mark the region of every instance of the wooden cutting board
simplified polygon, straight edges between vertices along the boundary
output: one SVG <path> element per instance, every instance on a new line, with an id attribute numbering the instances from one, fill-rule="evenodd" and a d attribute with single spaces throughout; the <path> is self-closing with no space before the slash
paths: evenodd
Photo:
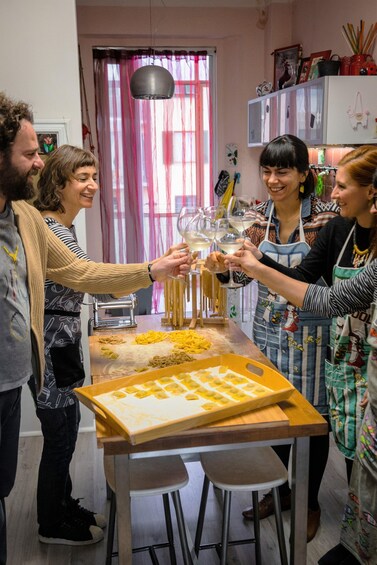
<path id="1" fill-rule="evenodd" d="M 238 426 L 246 426 L 261 427 L 265 428 L 271 426 L 287 426 L 289 423 L 289 418 L 277 404 L 253 410 L 243 414 L 227 418 L 223 420 L 207 424 L 203 427 L 219 427 L 224 431 L 224 426 L 227 428 L 234 428 Z M 96 426 L 98 443 L 101 447 L 103 440 L 120 435 L 118 431 L 113 428 L 106 421 L 101 418 L 96 418 Z M 184 434 L 195 435 L 195 430 L 204 426 L 200 426 L 197 428 L 191 428 L 188 430 L 180 432 L 180 434 Z"/>
<path id="2" fill-rule="evenodd" d="M 161 356 L 171 354 L 175 344 L 167 340 L 152 344 L 140 345 L 135 342 L 135 338 L 138 333 L 143 333 L 136 331 L 117 332 L 115 337 L 121 337 L 125 343 L 117 344 L 106 344 L 106 348 L 118 355 L 117 359 L 110 359 L 104 356 L 103 349 L 104 344 L 99 341 L 102 336 L 100 335 L 89 336 L 90 348 L 91 370 L 93 384 L 97 383 L 99 377 L 108 379 L 107 380 L 120 377 L 134 375 L 138 373 L 138 369 L 145 368 L 152 371 L 154 367 L 148 367 L 148 362 L 156 355 Z M 226 335 L 222 335 L 217 329 L 209 328 L 197 328 L 196 332 L 210 341 L 212 347 L 200 354 L 190 354 L 194 360 L 204 359 L 210 357 L 230 353 L 234 353 L 233 345 Z M 106 333 L 107 338 L 110 334 Z"/>

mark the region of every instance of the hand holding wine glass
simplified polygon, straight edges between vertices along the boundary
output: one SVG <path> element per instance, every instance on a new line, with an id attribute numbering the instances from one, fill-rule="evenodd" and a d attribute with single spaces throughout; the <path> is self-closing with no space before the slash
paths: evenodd
<path id="1" fill-rule="evenodd" d="M 243 246 L 244 240 L 244 236 L 239 232 L 237 228 L 232 225 L 230 219 L 221 219 L 216 221 L 216 231 L 215 240 L 220 249 L 226 253 L 234 254 L 237 251 Z M 238 288 L 243 285 L 234 282 L 232 269 L 229 267 L 229 274 L 230 278 L 229 283 L 221 285 L 224 287 L 229 288 Z"/>
<path id="2" fill-rule="evenodd" d="M 210 247 L 215 237 L 215 232 L 209 224 L 203 214 L 203 210 L 193 207 L 186 207 L 186 206 L 181 209 L 178 219 L 177 227 L 179 232 L 187 244 L 191 252 L 197 253 Z M 199 272 L 195 270 L 191 272 Z"/>

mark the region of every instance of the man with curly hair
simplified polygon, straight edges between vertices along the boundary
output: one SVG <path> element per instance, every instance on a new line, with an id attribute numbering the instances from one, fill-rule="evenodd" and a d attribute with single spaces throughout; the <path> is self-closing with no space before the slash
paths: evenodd
<path id="1" fill-rule="evenodd" d="M 45 166 L 38 153 L 38 140 L 32 124 L 33 116 L 29 106 L 22 102 L 15 102 L 0 91 L 0 328 L 0 565 L 5 565 L 7 559 L 5 501 L 13 486 L 16 472 L 20 421 L 20 400 L 22 387 L 32 375 L 36 378 L 36 392 L 41 390 L 45 365 L 43 332 L 44 314 L 44 280 L 49 279 L 61 285 L 83 292 L 122 296 L 151 285 L 153 281 L 164 281 L 169 275 L 183 277 L 189 271 L 190 257 L 170 249 L 164 256 L 149 263 L 122 265 L 96 263 L 77 257 L 47 226 L 39 211 L 23 201 L 34 197 L 33 176 Z M 87 529 L 85 539 L 80 531 L 76 541 L 79 545 L 94 543 L 103 538 L 102 529 L 94 524 Z"/>

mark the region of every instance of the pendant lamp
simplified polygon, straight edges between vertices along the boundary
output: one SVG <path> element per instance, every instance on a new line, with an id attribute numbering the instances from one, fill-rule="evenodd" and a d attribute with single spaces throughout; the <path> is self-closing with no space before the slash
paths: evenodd
<path id="1" fill-rule="evenodd" d="M 132 97 L 136 99 L 152 100 L 169 99 L 173 96 L 175 87 L 173 78 L 170 72 L 163 67 L 154 65 L 154 56 L 152 52 L 153 64 L 141 67 L 135 71 L 130 80 L 130 89 Z M 150 14 L 150 25 L 151 45 L 152 43 L 152 0 L 149 1 Z"/>
<path id="2" fill-rule="evenodd" d="M 169 71 L 163 67 L 153 64 L 141 67 L 135 71 L 131 78 L 130 85 L 131 94 L 133 98 L 138 99 L 154 100 L 163 99 L 169 99 L 173 96 L 175 87 L 173 78 Z"/>

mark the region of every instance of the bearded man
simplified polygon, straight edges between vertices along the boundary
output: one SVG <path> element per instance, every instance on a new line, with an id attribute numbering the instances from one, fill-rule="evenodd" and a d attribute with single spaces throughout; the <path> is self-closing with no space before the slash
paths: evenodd
<path id="1" fill-rule="evenodd" d="M 7 559 L 5 501 L 13 486 L 16 472 L 20 418 L 21 389 L 31 376 L 35 376 L 37 392 L 41 389 L 44 367 L 43 323 L 44 319 L 44 283 L 47 278 L 60 284 L 83 292 L 123 296 L 142 288 L 146 288 L 156 281 L 163 281 L 169 276 L 185 277 L 190 267 L 190 257 L 170 249 L 166 254 L 150 263 L 123 265 L 102 264 L 80 259 L 48 228 L 39 212 L 25 201 L 34 197 L 33 176 L 45 166 L 38 153 L 39 146 L 34 128 L 32 112 L 26 103 L 13 101 L 0 91 L 0 335 L 0 565 L 5 565 Z M 103 537 L 102 530 L 92 525 L 100 531 L 93 531 L 93 537 L 97 541 Z"/>

